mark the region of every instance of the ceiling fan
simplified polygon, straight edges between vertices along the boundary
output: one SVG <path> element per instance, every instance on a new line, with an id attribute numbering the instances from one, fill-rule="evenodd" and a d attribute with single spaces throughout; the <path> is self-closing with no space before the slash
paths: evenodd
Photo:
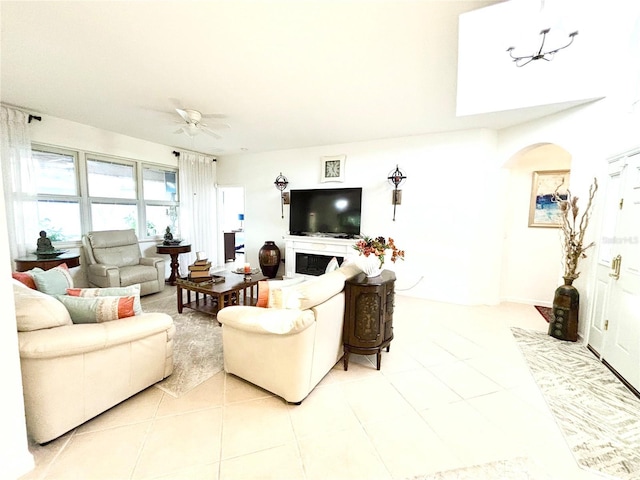
<path id="1" fill-rule="evenodd" d="M 173 133 L 184 134 L 192 138 L 202 132 L 217 139 L 221 139 L 223 137 L 212 129 L 222 129 L 231 127 L 227 123 L 217 122 L 209 126 L 201 121 L 204 118 L 224 118 L 224 115 L 218 114 L 203 114 L 197 110 L 176 108 L 176 112 L 182 117 L 182 121 L 178 121 L 176 122 L 182 124 L 180 128 Z"/>

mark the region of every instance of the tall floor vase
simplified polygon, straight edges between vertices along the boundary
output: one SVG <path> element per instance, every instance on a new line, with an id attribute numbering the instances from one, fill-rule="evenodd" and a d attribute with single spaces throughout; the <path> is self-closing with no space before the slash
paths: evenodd
<path id="1" fill-rule="evenodd" d="M 274 241 L 266 241 L 259 251 L 259 264 L 263 275 L 269 278 L 275 278 L 278 271 L 281 259 L 281 254 L 280 250 Z"/>
<path id="2" fill-rule="evenodd" d="M 555 292 L 553 304 L 553 315 L 549 323 L 548 335 L 558 339 L 576 342 L 578 338 L 578 322 L 579 300 L 579 292 L 572 284 L 574 279 L 566 277 L 564 277 L 564 284 L 558 287 Z"/>

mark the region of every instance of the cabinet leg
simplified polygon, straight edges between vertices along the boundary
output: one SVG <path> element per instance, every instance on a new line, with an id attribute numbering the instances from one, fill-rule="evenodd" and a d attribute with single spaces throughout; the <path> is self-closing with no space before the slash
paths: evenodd
<path id="1" fill-rule="evenodd" d="M 382 352 L 380 348 L 376 354 L 377 368 L 377 370 L 380 370 L 381 364 L 381 354 Z"/>
<path id="2" fill-rule="evenodd" d="M 349 352 L 345 351 L 343 357 L 343 365 L 344 371 L 346 371 L 348 370 Z"/>
<path id="3" fill-rule="evenodd" d="M 390 350 L 390 345 L 391 344 L 387 345 L 386 350 L 386 352 L 389 352 Z"/>

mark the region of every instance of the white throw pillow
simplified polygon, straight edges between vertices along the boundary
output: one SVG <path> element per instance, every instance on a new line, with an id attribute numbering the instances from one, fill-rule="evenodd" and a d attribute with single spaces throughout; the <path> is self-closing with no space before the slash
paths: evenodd
<path id="1" fill-rule="evenodd" d="M 67 325 L 72 325 L 72 321 L 68 312 L 64 305 L 54 297 L 30 288 L 26 286 L 17 280 L 13 280 L 13 284 L 15 308 L 17 331 L 22 332 L 51 328 Z"/>

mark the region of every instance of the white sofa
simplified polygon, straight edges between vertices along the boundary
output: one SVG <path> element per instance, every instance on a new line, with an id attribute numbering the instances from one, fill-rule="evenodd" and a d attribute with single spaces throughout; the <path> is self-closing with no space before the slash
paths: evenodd
<path id="1" fill-rule="evenodd" d="M 282 288 L 278 294 L 287 298 L 283 301 L 289 308 L 263 308 L 255 306 L 234 306 L 223 308 L 216 317 L 222 326 L 225 371 L 240 377 L 277 395 L 292 403 L 300 403 L 343 356 L 343 344 L 342 340 L 345 302 L 343 289 L 345 281 L 361 272 L 355 264 L 350 264 L 300 284 Z"/>
<path id="2" fill-rule="evenodd" d="M 65 306 L 54 297 L 30 288 L 14 279 L 13 284 L 27 428 L 29 434 L 38 443 L 44 443 L 56 438 L 171 374 L 173 370 L 173 340 L 175 329 L 172 318 L 165 313 L 143 313 L 132 317 L 101 323 L 73 324 Z"/>

